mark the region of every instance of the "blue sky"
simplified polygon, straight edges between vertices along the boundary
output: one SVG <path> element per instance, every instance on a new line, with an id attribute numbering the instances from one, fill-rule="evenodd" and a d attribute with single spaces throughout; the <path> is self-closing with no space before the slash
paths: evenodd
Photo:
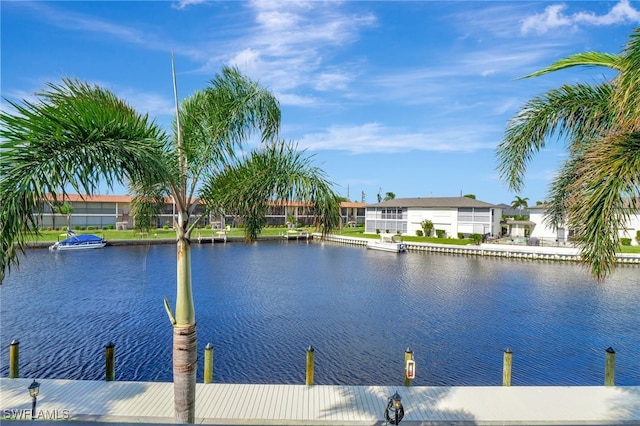
<path id="1" fill-rule="evenodd" d="M 517 79 L 567 55 L 585 51 L 621 52 L 633 28 L 640 23 L 640 2 L 625 1 L 447 1 L 340 1 L 139 1 L 10 2 L 1 1 L 1 91 L 4 99 L 29 99 L 48 82 L 59 82 L 62 77 L 72 77 L 107 87 L 138 110 L 169 128 L 174 112 L 170 54 L 174 51 L 180 99 L 204 87 L 223 65 L 234 65 L 276 93 L 282 108 L 282 138 L 297 143 L 332 180 L 338 193 L 354 201 L 376 202 L 378 193 L 392 192 L 398 197 L 444 197 L 472 194 L 489 203 L 511 203 L 516 195 L 529 198 L 529 204 L 544 200 L 550 180 L 565 157 L 564 142 L 552 140 L 528 167 L 525 190 L 513 194 L 498 177 L 495 150 L 502 137 L 507 122 L 527 100 L 563 83 L 587 82 L 596 83 L 612 76 L 602 69 L 568 70 L 533 79 Z M 102 193 L 125 194 L 124 187 Z"/>

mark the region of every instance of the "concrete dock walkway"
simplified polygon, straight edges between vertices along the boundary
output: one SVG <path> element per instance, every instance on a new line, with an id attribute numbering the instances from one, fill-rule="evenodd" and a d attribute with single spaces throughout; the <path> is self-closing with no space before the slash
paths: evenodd
<path id="1" fill-rule="evenodd" d="M 397 391 L 402 398 L 405 414 L 400 424 L 413 425 L 457 424 L 472 425 L 555 425 L 640 424 L 640 386 L 626 387 L 554 387 L 550 386 L 512 387 L 438 387 L 302 385 L 231 384 L 216 383 L 212 384 L 197 384 L 196 397 L 196 423 L 211 424 L 362 425 L 385 425 L 384 412 L 389 396 Z M 85 421 L 127 423 L 173 423 L 173 384 L 165 382 L 117 382 L 49 379 L 39 379 L 40 393 L 37 399 L 36 416 L 38 420 L 61 421 Z M 32 402 L 27 389 L 32 379 L 15 379 L 1 378 L 0 383 L 0 405 L 2 420 L 27 420 L 31 418 Z"/>

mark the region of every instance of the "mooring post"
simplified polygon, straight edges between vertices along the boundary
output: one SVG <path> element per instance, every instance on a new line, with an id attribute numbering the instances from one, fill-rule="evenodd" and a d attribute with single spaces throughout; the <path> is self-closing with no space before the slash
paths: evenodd
<path id="1" fill-rule="evenodd" d="M 19 378 L 19 341 L 15 339 L 10 343 L 9 356 L 9 367 L 10 365 L 9 374 L 9 378 Z"/>
<path id="2" fill-rule="evenodd" d="M 314 348 L 310 345 L 306 353 L 306 385 L 311 387 L 314 383 L 314 366 L 315 352 Z"/>
<path id="3" fill-rule="evenodd" d="M 206 346 L 204 352 L 204 383 L 206 384 L 213 383 L 213 365 L 214 351 L 212 343 L 208 342 Z"/>
<path id="4" fill-rule="evenodd" d="M 510 348 L 506 348 L 504 351 L 503 362 L 503 386 L 511 386 L 512 366 L 512 352 Z"/>
<path id="5" fill-rule="evenodd" d="M 605 373 L 604 386 L 615 386 L 615 352 L 613 348 L 609 347 L 605 352 Z"/>
<path id="6" fill-rule="evenodd" d="M 115 345 L 113 342 L 109 342 L 105 347 L 105 370 L 106 372 L 105 377 L 106 381 L 115 381 Z"/>
<path id="7" fill-rule="evenodd" d="M 411 375 L 408 369 L 408 362 L 406 361 L 413 361 L 413 352 L 410 348 L 409 346 L 405 351 L 404 362 L 404 386 L 410 386 L 412 381 L 412 373 Z"/>

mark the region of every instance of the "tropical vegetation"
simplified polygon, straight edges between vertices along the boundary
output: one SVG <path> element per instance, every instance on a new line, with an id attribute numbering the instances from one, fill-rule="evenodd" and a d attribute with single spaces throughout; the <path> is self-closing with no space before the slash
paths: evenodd
<path id="1" fill-rule="evenodd" d="M 605 67 L 613 71 L 615 76 L 602 82 L 589 84 L 581 83 L 562 85 L 528 101 L 508 123 L 503 140 L 497 148 L 500 176 L 513 191 L 520 191 L 524 188 L 526 168 L 529 162 L 553 136 L 568 141 L 567 159 L 549 186 L 549 223 L 556 227 L 566 224 L 574 233 L 574 239 L 580 248 L 582 259 L 593 275 L 599 279 L 605 278 L 615 265 L 615 254 L 620 245 L 619 230 L 640 208 L 640 45 L 640 28 L 635 28 L 621 54 L 613 54 L 594 52 L 579 53 L 559 60 L 545 68 L 522 78 L 530 78 L 573 67 Z"/>
<path id="2" fill-rule="evenodd" d="M 273 94 L 234 68 L 226 67 L 211 80 L 210 86 L 179 102 L 174 72 L 174 93 L 176 100 L 176 112 L 172 135 L 167 134 L 146 116 L 141 116 L 107 90 L 72 80 L 64 80 L 39 94 L 37 102 L 9 103 L 17 112 L 0 114 L 1 131 L 0 192 L 0 265 L 3 271 L 18 262 L 17 251 L 22 249 L 35 229 L 37 212 L 45 201 L 72 188 L 79 194 L 93 194 L 102 180 L 111 188 L 115 182 L 128 184 L 134 196 L 131 213 L 142 221 L 139 231 L 150 230 L 158 204 L 171 195 L 177 208 L 173 225 L 177 246 L 177 284 L 175 308 L 165 298 L 165 307 L 173 327 L 173 357 L 175 420 L 179 423 L 193 423 L 195 419 L 195 386 L 197 363 L 197 337 L 191 275 L 191 237 L 198 224 L 198 217 L 193 215 L 196 203 L 201 202 L 208 212 L 234 211 L 244 215 L 248 240 L 254 239 L 264 225 L 265 206 L 270 199 L 307 201 L 315 211 L 324 233 L 338 225 L 339 211 L 338 199 L 321 170 L 313 166 L 310 160 L 292 146 L 276 140 L 280 124 L 280 106 Z M 246 141 L 257 132 L 263 144 L 247 157 L 238 154 L 246 151 Z"/>

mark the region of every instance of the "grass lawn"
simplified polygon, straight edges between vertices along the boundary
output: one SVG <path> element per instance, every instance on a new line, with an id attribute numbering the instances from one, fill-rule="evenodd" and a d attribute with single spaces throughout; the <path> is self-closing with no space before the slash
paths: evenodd
<path id="1" fill-rule="evenodd" d="M 98 230 L 76 231 L 78 234 L 87 233 L 92 233 L 108 240 L 145 239 L 170 239 L 175 238 L 175 232 L 170 229 L 158 228 L 148 233 L 142 234 L 132 230 Z M 409 242 L 420 242 L 457 245 L 468 245 L 472 241 L 466 240 L 444 238 L 409 236 L 403 236 L 403 240 Z M 360 226 L 355 228 L 343 228 L 334 232 L 334 234 L 346 236 L 375 239 L 380 237 L 376 234 L 364 234 L 364 227 Z M 33 237 L 32 241 L 37 242 L 54 242 L 66 238 L 66 233 L 63 231 L 41 231 L 41 235 Z M 283 227 L 277 227 L 275 228 L 264 228 L 260 235 L 266 236 L 281 235 L 288 230 Z M 197 238 L 199 234 L 204 237 L 217 236 L 218 230 L 204 229 L 196 229 L 192 234 L 192 238 Z M 620 253 L 636 254 L 640 254 L 640 246 L 621 246 Z M 241 237 L 245 234 L 242 228 L 234 228 L 227 232 L 227 236 L 232 237 Z M 311 233 L 316 232 L 315 228 L 299 228 L 297 229 Z"/>

